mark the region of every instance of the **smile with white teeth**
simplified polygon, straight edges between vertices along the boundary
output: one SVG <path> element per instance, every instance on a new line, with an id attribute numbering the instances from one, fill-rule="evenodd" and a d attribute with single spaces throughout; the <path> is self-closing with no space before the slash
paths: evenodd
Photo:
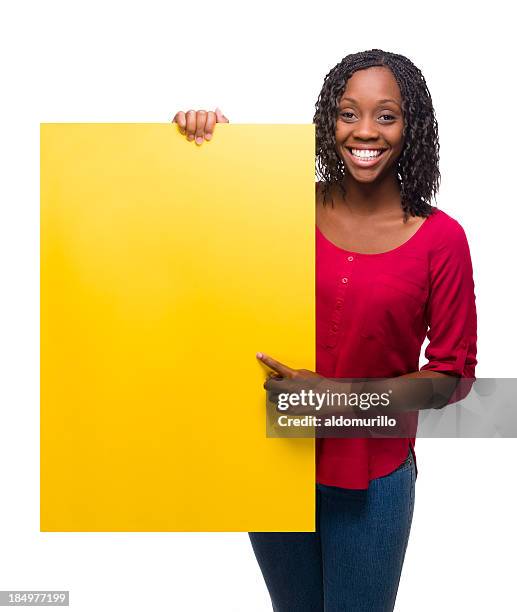
<path id="1" fill-rule="evenodd" d="M 379 156 L 383 151 L 384 150 L 376 150 L 356 149 L 352 148 L 351 151 L 352 155 L 361 159 L 372 159 Z"/>

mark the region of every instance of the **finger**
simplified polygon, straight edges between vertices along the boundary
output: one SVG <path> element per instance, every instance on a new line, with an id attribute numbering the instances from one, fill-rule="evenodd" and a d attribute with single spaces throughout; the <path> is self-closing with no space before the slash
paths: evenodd
<path id="1" fill-rule="evenodd" d="M 207 140 L 211 140 L 216 121 L 216 116 L 215 112 L 211 111 L 209 111 L 207 115 L 205 127 L 205 139 Z"/>
<path id="2" fill-rule="evenodd" d="M 195 142 L 199 145 L 203 143 L 204 139 L 204 135 L 207 116 L 207 111 L 203 110 L 199 110 L 197 113 L 197 121 L 195 137 Z"/>
<path id="3" fill-rule="evenodd" d="M 286 379 L 275 372 L 268 372 L 267 375 L 266 381 L 264 384 L 264 389 L 267 389 L 266 385 L 268 384 L 270 380 L 273 381 L 285 381 Z"/>
<path id="4" fill-rule="evenodd" d="M 293 370 L 287 366 L 263 353 L 257 353 L 256 357 L 266 365 L 277 372 L 282 376 L 288 378 L 294 376 L 294 370 Z"/>
<path id="5" fill-rule="evenodd" d="M 176 122 L 182 134 L 185 134 L 186 123 L 186 119 L 185 112 L 181 111 L 178 111 L 172 121 L 173 123 Z"/>
<path id="6" fill-rule="evenodd" d="M 196 111 L 192 110 L 188 110 L 186 114 L 186 132 L 188 140 L 193 140 L 195 136 L 196 128 Z"/>
<path id="7" fill-rule="evenodd" d="M 218 123 L 229 123 L 229 119 L 223 114 L 221 110 L 217 107 L 215 110 L 216 118 Z"/>
<path id="8" fill-rule="evenodd" d="M 274 371 L 271 371 L 267 373 L 268 378 L 283 378 L 278 373 Z"/>

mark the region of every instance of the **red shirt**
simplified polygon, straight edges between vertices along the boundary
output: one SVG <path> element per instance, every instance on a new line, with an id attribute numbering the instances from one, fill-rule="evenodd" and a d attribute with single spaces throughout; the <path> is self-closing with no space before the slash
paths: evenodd
<path id="1" fill-rule="evenodd" d="M 411 238 L 399 247 L 381 254 L 360 254 L 342 249 L 330 242 L 316 226 L 316 372 L 328 378 L 395 377 L 419 370 L 419 359 L 422 345 L 427 334 L 429 342 L 425 352 L 427 363 L 420 369 L 455 374 L 461 377 L 475 378 L 477 340 L 477 320 L 472 265 L 468 243 L 464 230 L 457 221 L 436 208 Z M 405 461 L 409 446 L 414 454 L 415 438 L 317 438 L 316 443 L 316 482 L 327 485 L 355 489 L 367 489 L 370 480 L 390 473 Z"/>

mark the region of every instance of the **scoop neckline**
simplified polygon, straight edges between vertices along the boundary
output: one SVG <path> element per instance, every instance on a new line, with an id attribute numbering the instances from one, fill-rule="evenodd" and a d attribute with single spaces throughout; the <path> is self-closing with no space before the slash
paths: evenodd
<path id="1" fill-rule="evenodd" d="M 433 213 L 426 218 L 413 235 L 412 235 L 404 242 L 400 245 L 390 250 L 378 253 L 362 253 L 348 250 L 338 246 L 325 236 L 316 223 L 316 231 L 325 241 L 338 250 L 345 253 L 365 257 L 372 257 L 392 254 L 404 248 L 418 236 L 423 228 L 427 225 L 430 219 L 440 212 L 440 209 L 436 209 Z"/>

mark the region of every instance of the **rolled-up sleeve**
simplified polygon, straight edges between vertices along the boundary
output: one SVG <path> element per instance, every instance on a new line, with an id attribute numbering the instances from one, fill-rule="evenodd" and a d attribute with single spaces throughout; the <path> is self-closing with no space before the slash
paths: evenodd
<path id="1" fill-rule="evenodd" d="M 426 317 L 428 328 L 427 336 L 429 341 L 425 351 L 425 357 L 428 361 L 421 369 L 462 377 L 474 379 L 477 360 L 477 318 L 475 289 L 472 264 L 469 246 L 464 230 L 458 222 L 454 221 L 440 238 L 439 243 L 431 250 L 429 266 L 430 279 L 429 284 L 430 290 L 426 307 Z"/>

